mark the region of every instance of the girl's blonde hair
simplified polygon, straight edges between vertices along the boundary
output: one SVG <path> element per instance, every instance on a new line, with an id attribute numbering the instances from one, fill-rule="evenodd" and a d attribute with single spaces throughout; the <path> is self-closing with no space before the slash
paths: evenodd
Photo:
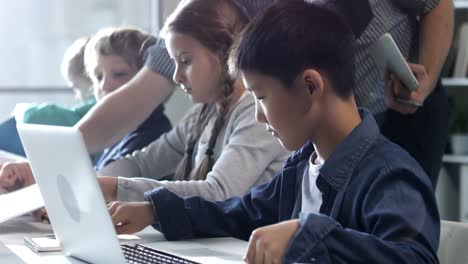
<path id="1" fill-rule="evenodd" d="M 190 36 L 195 39 L 212 52 L 219 56 L 223 68 L 224 66 L 221 86 L 223 90 L 223 98 L 219 104 L 214 123 L 208 143 L 208 147 L 203 160 L 198 168 L 192 174 L 192 159 L 196 143 L 199 139 L 205 127 L 208 117 L 206 113 L 210 107 L 204 105 L 198 115 L 197 121 L 190 130 L 187 140 L 185 153 L 183 158 L 176 169 L 175 176 L 175 180 L 204 180 L 212 169 L 213 163 L 213 153 L 218 135 L 224 125 L 231 101 L 231 95 L 233 91 L 234 80 L 229 76 L 228 72 L 227 61 L 230 48 L 237 36 L 248 23 L 248 19 L 241 9 L 231 1 L 227 0 L 190 0 L 188 1 L 182 1 L 168 19 L 165 24 L 162 32 L 175 32 Z"/>
<path id="2" fill-rule="evenodd" d="M 92 68 L 96 61 L 98 55 L 105 56 L 110 55 L 114 55 L 122 57 L 128 65 L 133 65 L 140 69 L 143 67 L 147 49 L 151 46 L 156 43 L 157 39 L 153 36 L 135 28 L 130 28 L 123 27 L 119 28 L 106 28 L 101 30 L 92 37 L 86 46 L 84 61 L 87 73 L 92 73 L 93 69 Z"/>

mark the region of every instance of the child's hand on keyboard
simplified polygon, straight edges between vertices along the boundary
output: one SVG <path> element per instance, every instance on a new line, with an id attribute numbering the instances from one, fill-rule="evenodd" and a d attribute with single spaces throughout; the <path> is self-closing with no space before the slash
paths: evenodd
<path id="1" fill-rule="evenodd" d="M 114 225 L 118 234 L 131 234 L 142 230 L 153 223 L 153 205 L 149 202 L 113 202 L 108 204 L 108 209 L 110 214 Z"/>
<path id="2" fill-rule="evenodd" d="M 37 210 L 32 213 L 34 220 L 40 222 L 50 224 L 50 222 L 46 209 L 43 207 Z"/>
<path id="3" fill-rule="evenodd" d="M 281 263 L 284 255 L 291 240 L 297 231 L 300 225 L 299 220 L 295 219 L 274 224 L 258 228 L 252 232 L 252 235 L 250 236 L 248 248 L 245 256 L 244 257 L 244 261 L 248 263 Z"/>

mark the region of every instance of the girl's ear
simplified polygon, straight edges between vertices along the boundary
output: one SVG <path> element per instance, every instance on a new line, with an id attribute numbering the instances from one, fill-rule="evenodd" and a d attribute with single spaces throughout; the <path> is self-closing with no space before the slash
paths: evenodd
<path id="1" fill-rule="evenodd" d="M 313 69 L 307 69 L 303 72 L 302 77 L 302 79 L 306 87 L 311 95 L 315 95 L 322 96 L 324 87 L 324 81 L 323 77 L 321 73 Z"/>

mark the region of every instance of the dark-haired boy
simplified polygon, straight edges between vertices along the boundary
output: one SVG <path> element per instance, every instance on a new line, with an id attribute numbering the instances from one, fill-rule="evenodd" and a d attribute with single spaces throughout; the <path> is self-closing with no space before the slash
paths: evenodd
<path id="1" fill-rule="evenodd" d="M 256 98 L 257 121 L 264 122 L 285 148 L 298 151 L 287 160 L 283 169 L 271 182 L 253 189 L 246 196 L 215 203 L 206 201 L 198 197 L 180 198 L 163 187 L 144 194 L 148 202 L 136 203 L 115 203 L 110 209 L 114 223 L 123 223 L 126 230 L 137 231 L 151 223 L 170 240 L 185 239 L 204 236 L 233 236 L 246 240 L 250 238 L 246 259 L 250 263 L 310 262 L 325 263 L 437 263 L 437 251 L 439 236 L 439 218 L 431 184 L 421 167 L 405 151 L 382 136 L 372 115 L 364 109 L 358 110 L 353 95 L 353 35 L 343 18 L 328 9 L 301 1 L 282 1 L 270 7 L 252 21 L 237 44 L 231 57 L 234 71 L 240 74 L 246 86 Z"/>

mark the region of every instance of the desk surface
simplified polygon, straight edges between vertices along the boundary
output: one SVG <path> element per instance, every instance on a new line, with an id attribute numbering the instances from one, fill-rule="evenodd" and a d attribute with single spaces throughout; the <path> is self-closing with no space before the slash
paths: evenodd
<path id="1" fill-rule="evenodd" d="M 164 251 L 200 262 L 205 263 L 243 263 L 242 257 L 247 247 L 247 242 L 232 238 L 221 238 L 197 239 L 173 242 L 166 241 L 162 234 L 150 227 L 136 234 L 142 240 L 121 241 L 121 243 L 130 244 L 139 243 Z M 32 251 L 24 245 L 23 240 L 25 236 L 35 237 L 52 233 L 50 225 L 41 223 L 32 222 L 30 216 L 25 216 L 0 224 L 0 258 L 2 263 L 84 263 L 76 259 L 63 256 L 61 252 L 45 253 L 36 253 Z"/>

